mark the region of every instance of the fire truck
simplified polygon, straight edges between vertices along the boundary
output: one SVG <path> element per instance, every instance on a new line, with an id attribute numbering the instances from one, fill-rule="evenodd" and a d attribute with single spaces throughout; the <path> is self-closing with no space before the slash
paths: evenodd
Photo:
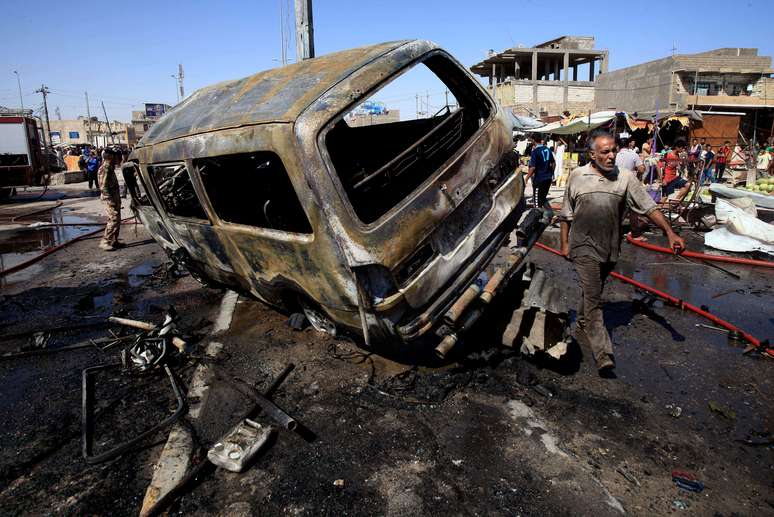
<path id="1" fill-rule="evenodd" d="M 10 116 L 0 115 L 0 199 L 11 197 L 15 187 L 24 186 L 34 186 L 46 184 L 49 176 L 49 168 L 48 157 L 42 144 L 42 134 L 38 129 L 37 119 L 29 116 Z"/>

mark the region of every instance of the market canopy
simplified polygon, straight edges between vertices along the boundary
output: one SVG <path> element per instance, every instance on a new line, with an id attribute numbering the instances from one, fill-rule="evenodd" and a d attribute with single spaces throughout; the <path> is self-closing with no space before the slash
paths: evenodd
<path id="1" fill-rule="evenodd" d="M 544 125 L 541 127 L 525 130 L 530 132 L 545 133 L 549 133 L 559 135 L 566 135 L 575 134 L 592 130 L 609 122 L 615 119 L 616 115 L 616 111 L 600 111 L 602 112 L 593 113 L 588 116 L 575 118 L 568 121 L 559 121 Z"/>

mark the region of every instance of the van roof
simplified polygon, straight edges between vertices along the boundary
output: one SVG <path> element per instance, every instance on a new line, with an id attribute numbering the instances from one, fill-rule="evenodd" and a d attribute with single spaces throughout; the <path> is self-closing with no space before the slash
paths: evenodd
<path id="1" fill-rule="evenodd" d="M 189 135 L 221 129 L 272 122 L 293 122 L 301 112 L 331 87 L 371 61 L 405 44 L 408 40 L 385 43 L 341 51 L 289 65 L 264 71 L 242 79 L 221 82 L 198 90 L 167 113 L 146 132 L 139 145 L 148 145 Z"/>

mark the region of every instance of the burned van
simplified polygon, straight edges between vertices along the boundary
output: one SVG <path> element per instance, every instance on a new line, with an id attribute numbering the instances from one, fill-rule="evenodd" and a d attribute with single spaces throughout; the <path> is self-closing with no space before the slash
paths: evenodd
<path id="1" fill-rule="evenodd" d="M 123 168 L 134 211 L 163 248 L 198 278 L 213 285 L 226 286 L 288 312 L 303 310 L 318 329 L 358 332 L 368 344 L 434 342 L 441 356 L 456 343 L 459 333 L 472 324 L 516 270 L 548 220 L 543 210 L 525 211 L 523 178 L 516 170 L 509 120 L 474 78 L 446 52 L 428 41 L 399 41 L 343 51 L 200 89 L 171 110 L 146 133 Z M 508 237 L 518 227 L 519 240 Z"/>

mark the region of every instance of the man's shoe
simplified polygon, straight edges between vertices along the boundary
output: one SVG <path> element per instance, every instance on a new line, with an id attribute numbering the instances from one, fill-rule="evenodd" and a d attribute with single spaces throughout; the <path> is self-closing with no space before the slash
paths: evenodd
<path id="1" fill-rule="evenodd" d="M 615 364 L 613 359 L 610 354 L 605 354 L 603 357 L 597 360 L 597 366 L 599 370 L 606 369 L 615 368 Z"/>
<path id="2" fill-rule="evenodd" d="M 115 247 L 109 244 L 103 243 L 102 242 L 99 246 L 100 249 L 104 251 L 115 251 L 116 249 Z"/>
<path id="3" fill-rule="evenodd" d="M 604 357 L 597 360 L 597 365 L 599 376 L 603 378 L 613 379 L 617 377 L 614 370 L 615 368 L 615 364 L 611 354 L 605 354 Z"/>

